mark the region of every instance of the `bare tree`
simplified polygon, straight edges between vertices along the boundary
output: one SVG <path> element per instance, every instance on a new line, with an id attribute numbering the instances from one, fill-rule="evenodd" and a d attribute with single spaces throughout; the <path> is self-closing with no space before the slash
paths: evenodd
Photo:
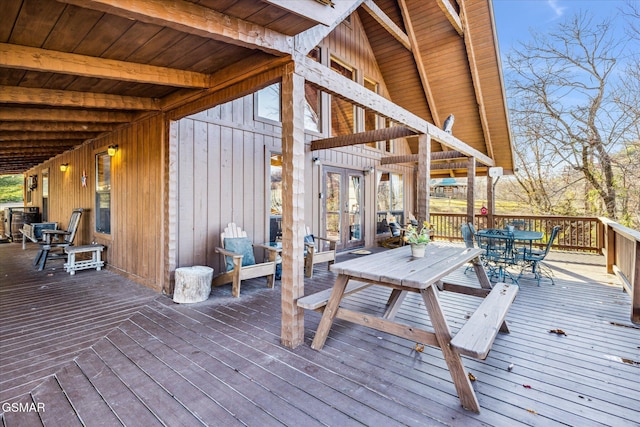
<path id="1" fill-rule="evenodd" d="M 588 193 L 593 192 L 595 201 L 588 206 L 588 213 L 603 214 L 616 220 L 623 211 L 619 194 L 622 183 L 612 155 L 626 150 L 626 146 L 638 140 L 638 133 L 640 94 L 627 85 L 639 85 L 619 76 L 633 71 L 625 66 L 630 56 L 626 49 L 627 39 L 620 37 L 616 40 L 611 21 L 594 22 L 587 14 L 579 14 L 560 25 L 550 34 L 534 34 L 531 42 L 521 44 L 508 55 L 507 77 L 514 138 L 516 148 L 517 178 L 532 205 L 536 204 L 551 214 L 560 206 L 559 198 L 568 196 L 566 192 L 558 190 L 575 182 L 575 175 L 565 173 L 567 165 L 579 172 L 579 177 L 588 183 Z M 568 178 L 564 183 L 560 178 L 563 174 Z"/>

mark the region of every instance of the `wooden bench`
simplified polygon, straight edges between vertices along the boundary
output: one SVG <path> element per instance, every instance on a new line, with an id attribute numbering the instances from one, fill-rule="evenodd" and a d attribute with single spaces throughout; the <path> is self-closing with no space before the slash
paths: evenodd
<path id="1" fill-rule="evenodd" d="M 64 247 L 65 254 L 68 254 L 68 260 L 63 266 L 70 275 L 74 275 L 77 270 L 89 269 L 94 268 L 99 272 L 104 265 L 104 261 L 101 260 L 101 254 L 105 247 L 99 244 L 91 244 L 89 245 Z M 91 253 L 92 258 L 89 260 L 76 260 L 76 254 L 80 253 Z"/>
<path id="2" fill-rule="evenodd" d="M 487 356 L 497 335 L 498 331 L 509 332 L 505 320 L 507 313 L 515 298 L 518 291 L 518 286 L 504 283 L 497 283 L 473 314 L 453 338 L 450 342 L 450 347 L 459 354 L 468 356 L 484 360 Z"/>
<path id="3" fill-rule="evenodd" d="M 333 288 L 329 288 L 319 292 L 302 297 L 297 300 L 297 304 L 300 308 L 322 311 L 323 308 L 327 303 Z M 372 285 L 371 283 L 367 283 L 355 281 L 352 281 L 348 284 L 343 296 L 346 296 L 366 288 Z"/>

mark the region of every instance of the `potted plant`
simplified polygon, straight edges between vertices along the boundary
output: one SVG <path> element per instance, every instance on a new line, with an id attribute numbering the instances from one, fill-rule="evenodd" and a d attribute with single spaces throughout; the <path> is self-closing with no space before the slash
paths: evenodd
<path id="1" fill-rule="evenodd" d="M 423 257 L 427 245 L 431 239 L 432 227 L 428 221 L 424 221 L 421 228 L 410 224 L 406 227 L 404 240 L 411 245 L 412 256 L 417 257 Z"/>

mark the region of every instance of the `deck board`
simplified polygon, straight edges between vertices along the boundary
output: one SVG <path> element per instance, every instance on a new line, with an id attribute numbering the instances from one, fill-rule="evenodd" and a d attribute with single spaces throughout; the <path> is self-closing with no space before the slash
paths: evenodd
<path id="1" fill-rule="evenodd" d="M 3 402 L 45 402 L 47 414 L 6 412 L 1 415 L 4 426 L 49 424 L 62 425 L 289 425 L 392 425 L 509 426 L 526 425 L 637 426 L 640 395 L 640 327 L 629 322 L 630 298 L 612 276 L 605 275 L 602 257 L 557 253 L 550 257 L 557 285 L 543 280 L 541 286 L 526 276 L 520 279 L 520 291 L 507 316 L 511 334 L 499 334 L 486 360 L 463 357 L 465 367 L 478 379 L 473 382 L 481 407 L 480 415 L 462 409 L 440 350 L 426 346 L 423 352 L 415 352 L 416 343 L 337 319 L 321 352 L 309 348 L 321 313 L 305 310 L 305 343 L 293 350 L 280 345 L 280 283 L 273 290 L 265 288 L 263 280 L 245 281 L 242 298 L 231 298 L 231 286 L 215 288 L 207 302 L 181 305 L 108 271 L 83 271 L 72 277 L 53 265 L 45 272 L 35 272 L 31 265 L 31 255 L 17 244 L 0 244 L 0 342 L 0 396 Z M 444 292 L 439 295 L 454 334 L 481 302 L 480 298 Z M 382 314 L 389 290 L 372 286 L 345 299 L 345 307 Z M 396 318 L 407 324 L 430 328 L 423 301 L 416 295 L 409 294 Z M 304 280 L 307 294 L 330 288 L 336 275 L 319 264 L 312 280 Z M 446 278 L 453 283 L 472 283 L 474 274 L 465 275 L 462 268 Z M 551 329 L 562 329 L 567 335 L 550 334 Z"/>

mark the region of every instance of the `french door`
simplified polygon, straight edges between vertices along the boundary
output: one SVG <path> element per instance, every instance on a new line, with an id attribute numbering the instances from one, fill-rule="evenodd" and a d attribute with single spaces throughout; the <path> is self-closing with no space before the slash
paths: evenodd
<path id="1" fill-rule="evenodd" d="M 364 177 L 361 171 L 325 167 L 323 179 L 324 195 L 324 223 L 326 236 L 338 241 L 337 249 L 346 249 L 364 245 L 362 206 Z"/>

